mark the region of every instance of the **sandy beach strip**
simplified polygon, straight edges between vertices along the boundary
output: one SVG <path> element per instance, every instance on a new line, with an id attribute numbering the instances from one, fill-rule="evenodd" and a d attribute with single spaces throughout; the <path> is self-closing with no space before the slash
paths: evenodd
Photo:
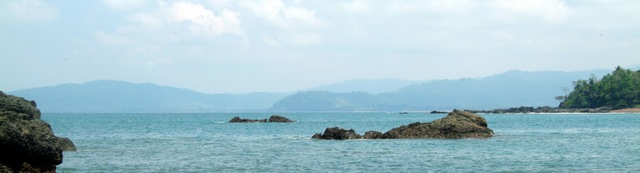
<path id="1" fill-rule="evenodd" d="M 610 112 L 615 113 L 640 113 L 640 108 L 628 108 L 626 109 L 621 109 L 613 110 Z"/>

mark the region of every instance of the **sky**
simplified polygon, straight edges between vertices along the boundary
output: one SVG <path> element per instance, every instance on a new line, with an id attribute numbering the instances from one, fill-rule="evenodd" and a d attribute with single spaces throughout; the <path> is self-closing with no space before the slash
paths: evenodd
<path id="1" fill-rule="evenodd" d="M 65 0 L 53 1 L 31 0 L 0 1 L 0 90 L 5 91 L 106 79 L 180 87 L 207 93 L 287 92 L 353 79 L 371 79 L 394 78 L 412 80 L 452 79 L 488 76 L 511 70 L 538 71 L 578 71 L 640 64 L 640 0 L 596 0 L 574 1 L 548 0 L 420 0 L 294 0 L 205 0 L 201 1 L 179 0 L 105 0 L 85 1 Z"/>

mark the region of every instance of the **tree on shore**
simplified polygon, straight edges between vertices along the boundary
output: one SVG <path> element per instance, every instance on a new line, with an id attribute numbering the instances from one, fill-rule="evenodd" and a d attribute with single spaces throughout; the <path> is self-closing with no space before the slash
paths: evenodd
<path id="1" fill-rule="evenodd" d="M 588 80 L 578 80 L 573 82 L 574 86 L 574 90 L 565 97 L 563 102 L 559 106 L 563 108 L 588 108 L 609 107 L 614 109 L 629 108 L 640 106 L 640 71 L 633 71 L 628 69 L 624 69 L 618 66 L 611 74 L 607 74 L 599 81 L 593 74 Z M 555 98 L 560 100 L 562 96 L 559 96 Z"/>

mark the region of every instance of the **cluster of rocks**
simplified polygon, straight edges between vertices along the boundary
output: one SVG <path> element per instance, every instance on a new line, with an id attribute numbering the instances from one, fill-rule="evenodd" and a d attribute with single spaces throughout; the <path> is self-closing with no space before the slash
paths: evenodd
<path id="1" fill-rule="evenodd" d="M 34 101 L 28 101 L 23 98 L 7 95 L 0 91 L 0 172 L 55 172 L 56 166 L 62 163 L 63 159 L 63 151 L 76 149 L 70 139 L 57 137 L 53 133 L 49 124 L 40 119 L 41 114 Z"/>
<path id="2" fill-rule="evenodd" d="M 312 136 L 313 139 L 336 139 L 340 140 L 347 139 L 401 139 L 424 138 L 445 138 L 449 139 L 464 138 L 487 138 L 493 136 L 493 131 L 487 127 L 487 122 L 483 117 L 466 111 L 455 110 L 443 118 L 430 122 L 426 122 L 422 123 L 418 122 L 398 127 L 383 133 L 376 131 L 369 131 L 364 134 L 364 136 L 357 134 L 353 129 L 347 130 L 337 127 L 327 128 L 324 133 L 318 133 Z"/>
<path id="3" fill-rule="evenodd" d="M 520 113 L 524 114 L 529 113 L 607 113 L 612 111 L 612 108 L 608 107 L 592 108 L 562 108 L 545 106 L 541 107 L 534 107 L 520 106 L 522 107 L 517 107 L 505 109 L 482 110 L 464 110 L 466 111 L 474 113 L 497 114 L 516 113 Z"/>
<path id="4" fill-rule="evenodd" d="M 232 123 L 247 123 L 264 122 L 272 122 L 283 123 L 287 123 L 296 122 L 285 117 L 277 115 L 273 115 L 266 119 L 243 119 L 237 116 L 232 118 L 229 122 Z"/>

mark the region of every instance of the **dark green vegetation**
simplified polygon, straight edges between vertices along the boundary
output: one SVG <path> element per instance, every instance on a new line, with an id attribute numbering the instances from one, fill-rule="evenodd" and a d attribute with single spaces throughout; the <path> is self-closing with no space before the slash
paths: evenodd
<path id="1" fill-rule="evenodd" d="M 593 76 L 587 80 L 582 80 L 574 81 L 574 90 L 566 96 L 560 96 L 559 98 L 564 98 L 564 102 L 559 106 L 563 108 L 594 108 L 607 107 L 615 109 L 630 108 L 636 107 L 640 105 L 640 71 L 634 71 L 618 67 L 611 73 L 606 75 L 600 80 Z"/>

